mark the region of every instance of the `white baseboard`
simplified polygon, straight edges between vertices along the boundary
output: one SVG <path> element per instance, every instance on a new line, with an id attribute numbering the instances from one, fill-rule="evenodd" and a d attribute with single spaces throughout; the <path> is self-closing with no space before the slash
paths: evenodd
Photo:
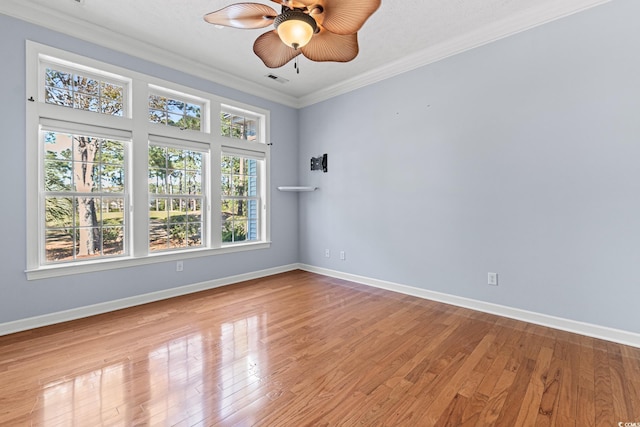
<path id="1" fill-rule="evenodd" d="M 36 328 L 78 319 L 126 308 L 175 297 L 245 281 L 264 277 L 297 269 L 299 268 L 298 264 L 287 265 L 208 281 L 160 291 L 92 305 L 19 320 L 0 324 L 0 336 Z"/>
<path id="2" fill-rule="evenodd" d="M 640 348 L 640 334 L 572 320 L 471 299 L 395 283 L 303 264 L 291 264 L 283 266 L 232 276 L 122 299 L 19 320 L 0 324 L 0 336 L 87 317 L 126 308 L 188 294 L 298 269 L 404 294 L 510 318 L 578 334 Z"/>
<path id="3" fill-rule="evenodd" d="M 505 306 L 428 290 L 386 281 L 351 274 L 299 263 L 298 268 L 306 271 L 350 281 L 370 286 L 404 294 L 497 315 L 578 334 L 640 348 L 640 334 L 548 315 Z"/>

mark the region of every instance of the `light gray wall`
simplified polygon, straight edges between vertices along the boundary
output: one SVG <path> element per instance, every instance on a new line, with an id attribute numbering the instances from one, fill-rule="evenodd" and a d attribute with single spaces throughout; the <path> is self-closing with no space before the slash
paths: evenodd
<path id="1" fill-rule="evenodd" d="M 0 232 L 0 323 L 8 322 L 200 282 L 298 262 L 298 238 L 297 234 L 298 210 L 297 198 L 274 189 L 278 185 L 289 185 L 297 181 L 296 163 L 298 158 L 297 131 L 289 126 L 297 121 L 298 111 L 294 109 L 236 91 L 193 76 L 106 49 L 1 15 L 0 16 L 0 50 L 3 62 L 0 72 L 0 79 L 3 83 L 0 117 L 2 127 L 0 166 L 3 175 Z M 272 185 L 271 228 L 272 245 L 270 249 L 184 260 L 184 272 L 175 273 L 175 262 L 171 262 L 104 272 L 33 281 L 27 281 L 24 272 L 26 265 L 26 204 L 25 165 L 25 43 L 27 39 L 94 58 L 109 63 L 270 110 L 271 114 L 272 163 L 271 181 Z"/>
<path id="2" fill-rule="evenodd" d="M 560 317 L 640 333 L 640 85 L 640 1 L 617 0 L 301 110 L 299 170 L 302 184 L 320 186 L 320 191 L 300 195 L 300 261 L 307 264 Z M 324 153 L 329 154 L 329 173 L 309 172 L 309 158 Z M 486 285 L 488 271 L 499 272 L 499 287 Z M 346 261 L 339 260 L 339 250 L 346 251 Z M 332 250 L 331 258 L 324 258 L 324 248 Z"/>

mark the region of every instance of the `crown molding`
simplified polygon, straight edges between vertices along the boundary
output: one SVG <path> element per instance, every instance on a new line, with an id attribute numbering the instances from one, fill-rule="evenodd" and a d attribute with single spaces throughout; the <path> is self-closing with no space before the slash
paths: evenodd
<path id="1" fill-rule="evenodd" d="M 537 6 L 523 13 L 492 23 L 492 24 L 439 44 L 433 46 L 383 66 L 353 77 L 349 79 L 321 90 L 299 98 L 299 109 L 378 82 L 464 52 L 493 42 L 527 30 L 588 9 L 607 3 L 613 0 L 567 0 L 555 3 L 553 7 L 543 6 Z"/>
<path id="2" fill-rule="evenodd" d="M 71 36 L 190 74 L 228 87 L 246 93 L 273 101 L 294 108 L 303 108 L 430 64 L 463 52 L 576 13 L 607 3 L 613 0 L 565 0 L 549 6 L 535 6 L 525 12 L 510 17 L 448 41 L 433 46 L 416 53 L 310 94 L 298 98 L 260 85 L 163 49 L 145 42 L 128 38 L 108 29 L 91 25 L 53 10 L 18 0 L 3 0 L 0 4 L 0 12 L 13 17 Z"/>
<path id="3" fill-rule="evenodd" d="M 143 41 L 129 38 L 109 29 L 97 26 L 44 7 L 30 3 L 16 0 L 1 0 L 0 5 L 0 13 L 107 48 L 117 51 L 217 83 L 236 90 L 295 108 L 299 108 L 299 102 L 297 98 L 235 76 Z"/>

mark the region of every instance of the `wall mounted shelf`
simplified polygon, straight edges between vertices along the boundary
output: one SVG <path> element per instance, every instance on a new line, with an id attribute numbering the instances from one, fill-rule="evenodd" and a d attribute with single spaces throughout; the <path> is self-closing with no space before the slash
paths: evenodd
<path id="1" fill-rule="evenodd" d="M 295 192 L 299 192 L 314 191 L 318 189 L 318 187 L 308 186 L 280 186 L 279 185 L 278 190 L 282 191 Z"/>

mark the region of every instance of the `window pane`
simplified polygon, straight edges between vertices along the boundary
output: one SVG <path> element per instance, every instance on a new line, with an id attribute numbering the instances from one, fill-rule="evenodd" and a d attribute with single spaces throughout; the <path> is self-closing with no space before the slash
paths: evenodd
<path id="1" fill-rule="evenodd" d="M 99 95 L 99 88 L 100 84 L 99 81 L 86 77 L 75 75 L 73 79 L 73 87 L 76 92 L 80 92 L 86 94 L 95 95 Z"/>
<path id="2" fill-rule="evenodd" d="M 189 164 L 191 169 L 196 170 L 200 170 L 202 167 L 202 153 L 196 152 L 190 152 L 189 155 L 190 159 L 190 163 Z"/>
<path id="3" fill-rule="evenodd" d="M 149 246 L 151 251 L 156 251 L 168 248 L 167 218 L 167 199 L 163 198 L 150 199 L 149 210 Z"/>
<path id="4" fill-rule="evenodd" d="M 72 80 L 73 76 L 70 74 L 59 71 L 54 70 L 48 67 L 45 71 L 45 85 L 48 87 L 67 89 L 71 89 L 73 86 Z"/>
<path id="5" fill-rule="evenodd" d="M 202 219 L 202 206 L 201 199 L 188 199 L 188 222 L 200 222 Z"/>
<path id="6" fill-rule="evenodd" d="M 171 223 L 186 222 L 186 208 L 187 200 L 179 198 L 175 198 L 170 200 L 169 222 Z"/>
<path id="7" fill-rule="evenodd" d="M 120 255 L 124 254 L 124 227 L 104 227 L 103 229 L 104 255 Z"/>
<path id="8" fill-rule="evenodd" d="M 124 192 L 124 168 L 120 166 L 106 165 L 102 165 L 101 172 L 101 178 L 100 191 L 105 192 Z"/>
<path id="9" fill-rule="evenodd" d="M 188 245 L 191 247 L 198 246 L 202 245 L 202 223 L 189 223 Z"/>
<path id="10" fill-rule="evenodd" d="M 178 169 L 182 169 L 185 167 L 184 160 L 186 154 L 184 150 L 175 149 L 170 147 L 167 151 L 167 160 L 169 167 Z"/>
<path id="11" fill-rule="evenodd" d="M 79 227 L 76 231 L 75 253 L 76 259 L 89 259 L 98 257 L 102 255 L 102 248 L 101 229 L 97 227 Z"/>
<path id="12" fill-rule="evenodd" d="M 71 190 L 72 176 L 72 162 L 45 161 L 45 172 L 44 176 L 45 182 L 45 191 L 67 191 Z"/>
<path id="13" fill-rule="evenodd" d="M 71 198 L 45 197 L 45 226 L 48 228 L 68 228 L 73 226 L 74 209 L 73 208 L 73 199 Z"/>
<path id="14" fill-rule="evenodd" d="M 113 226 L 114 225 L 124 225 L 125 219 L 124 198 L 110 198 L 104 197 L 101 202 L 102 220 L 103 225 Z"/>
<path id="15" fill-rule="evenodd" d="M 186 223 L 180 223 L 178 224 L 169 224 L 169 231 L 170 235 L 169 246 L 171 248 L 181 248 L 187 246 L 186 231 Z"/>
<path id="16" fill-rule="evenodd" d="M 169 99 L 166 105 L 166 109 L 169 113 L 173 113 L 181 115 L 184 115 L 185 111 L 185 103 L 177 100 L 171 99 Z"/>
<path id="17" fill-rule="evenodd" d="M 194 104 L 188 103 L 187 102 L 185 111 L 186 115 L 192 117 L 196 118 L 200 118 L 201 116 L 201 111 L 202 107 L 201 106 Z"/>
<path id="18" fill-rule="evenodd" d="M 166 168 L 166 148 L 157 146 L 149 145 L 149 167 L 154 168 Z"/>
<path id="19" fill-rule="evenodd" d="M 242 175 L 234 175 L 232 183 L 232 195 L 237 196 L 247 196 L 247 190 L 248 180 L 246 176 Z"/>
<path id="20" fill-rule="evenodd" d="M 73 260 L 74 254 L 74 240 L 72 231 L 65 229 L 50 229 L 45 232 L 45 260 L 48 262 L 56 262 Z"/>
<path id="21" fill-rule="evenodd" d="M 187 171 L 185 176 L 186 182 L 186 194 L 201 194 L 202 192 L 201 180 L 201 176 L 200 172 L 196 171 Z"/>
<path id="22" fill-rule="evenodd" d="M 91 162 L 73 162 L 73 174 L 74 178 L 73 185 L 73 190 L 77 192 L 88 192 L 99 191 L 99 171 L 98 164 Z"/>
<path id="23" fill-rule="evenodd" d="M 163 169 L 149 169 L 149 192 L 153 194 L 166 194 L 166 184 L 165 186 L 166 171 Z"/>
<path id="24" fill-rule="evenodd" d="M 227 196 L 231 195 L 231 175 L 222 175 L 221 178 L 221 188 L 222 194 L 223 196 Z"/>
<path id="25" fill-rule="evenodd" d="M 105 114 L 117 116 L 123 116 L 124 112 L 124 106 L 123 102 L 124 96 L 124 86 L 112 84 L 104 82 L 101 82 L 101 112 Z"/>
<path id="26" fill-rule="evenodd" d="M 232 218 L 223 221 L 222 234 L 222 242 L 232 242 L 234 241 L 233 237 L 233 222 Z"/>
<path id="27" fill-rule="evenodd" d="M 149 98 L 149 107 L 155 109 L 162 110 L 166 110 L 166 107 L 167 99 L 164 97 L 156 95 L 150 95 Z"/>
<path id="28" fill-rule="evenodd" d="M 170 170 L 168 177 L 168 194 L 183 194 L 184 190 L 184 172 L 181 170 Z"/>
<path id="29" fill-rule="evenodd" d="M 183 116 L 179 114 L 176 114 L 169 112 L 167 114 L 167 125 L 175 127 L 185 127 L 181 125 L 181 124 Z"/>
<path id="30" fill-rule="evenodd" d="M 101 159 L 103 163 L 107 164 L 118 165 L 122 165 L 124 162 L 124 144 L 118 141 L 106 140 L 101 145 Z"/>
<path id="31" fill-rule="evenodd" d="M 59 89 L 55 88 L 46 88 L 45 93 L 45 102 L 51 104 L 63 106 L 68 107 L 73 107 L 73 95 L 72 91 Z"/>
<path id="32" fill-rule="evenodd" d="M 162 111 L 149 109 L 149 121 L 153 123 L 167 124 L 166 123 L 166 113 Z"/>

